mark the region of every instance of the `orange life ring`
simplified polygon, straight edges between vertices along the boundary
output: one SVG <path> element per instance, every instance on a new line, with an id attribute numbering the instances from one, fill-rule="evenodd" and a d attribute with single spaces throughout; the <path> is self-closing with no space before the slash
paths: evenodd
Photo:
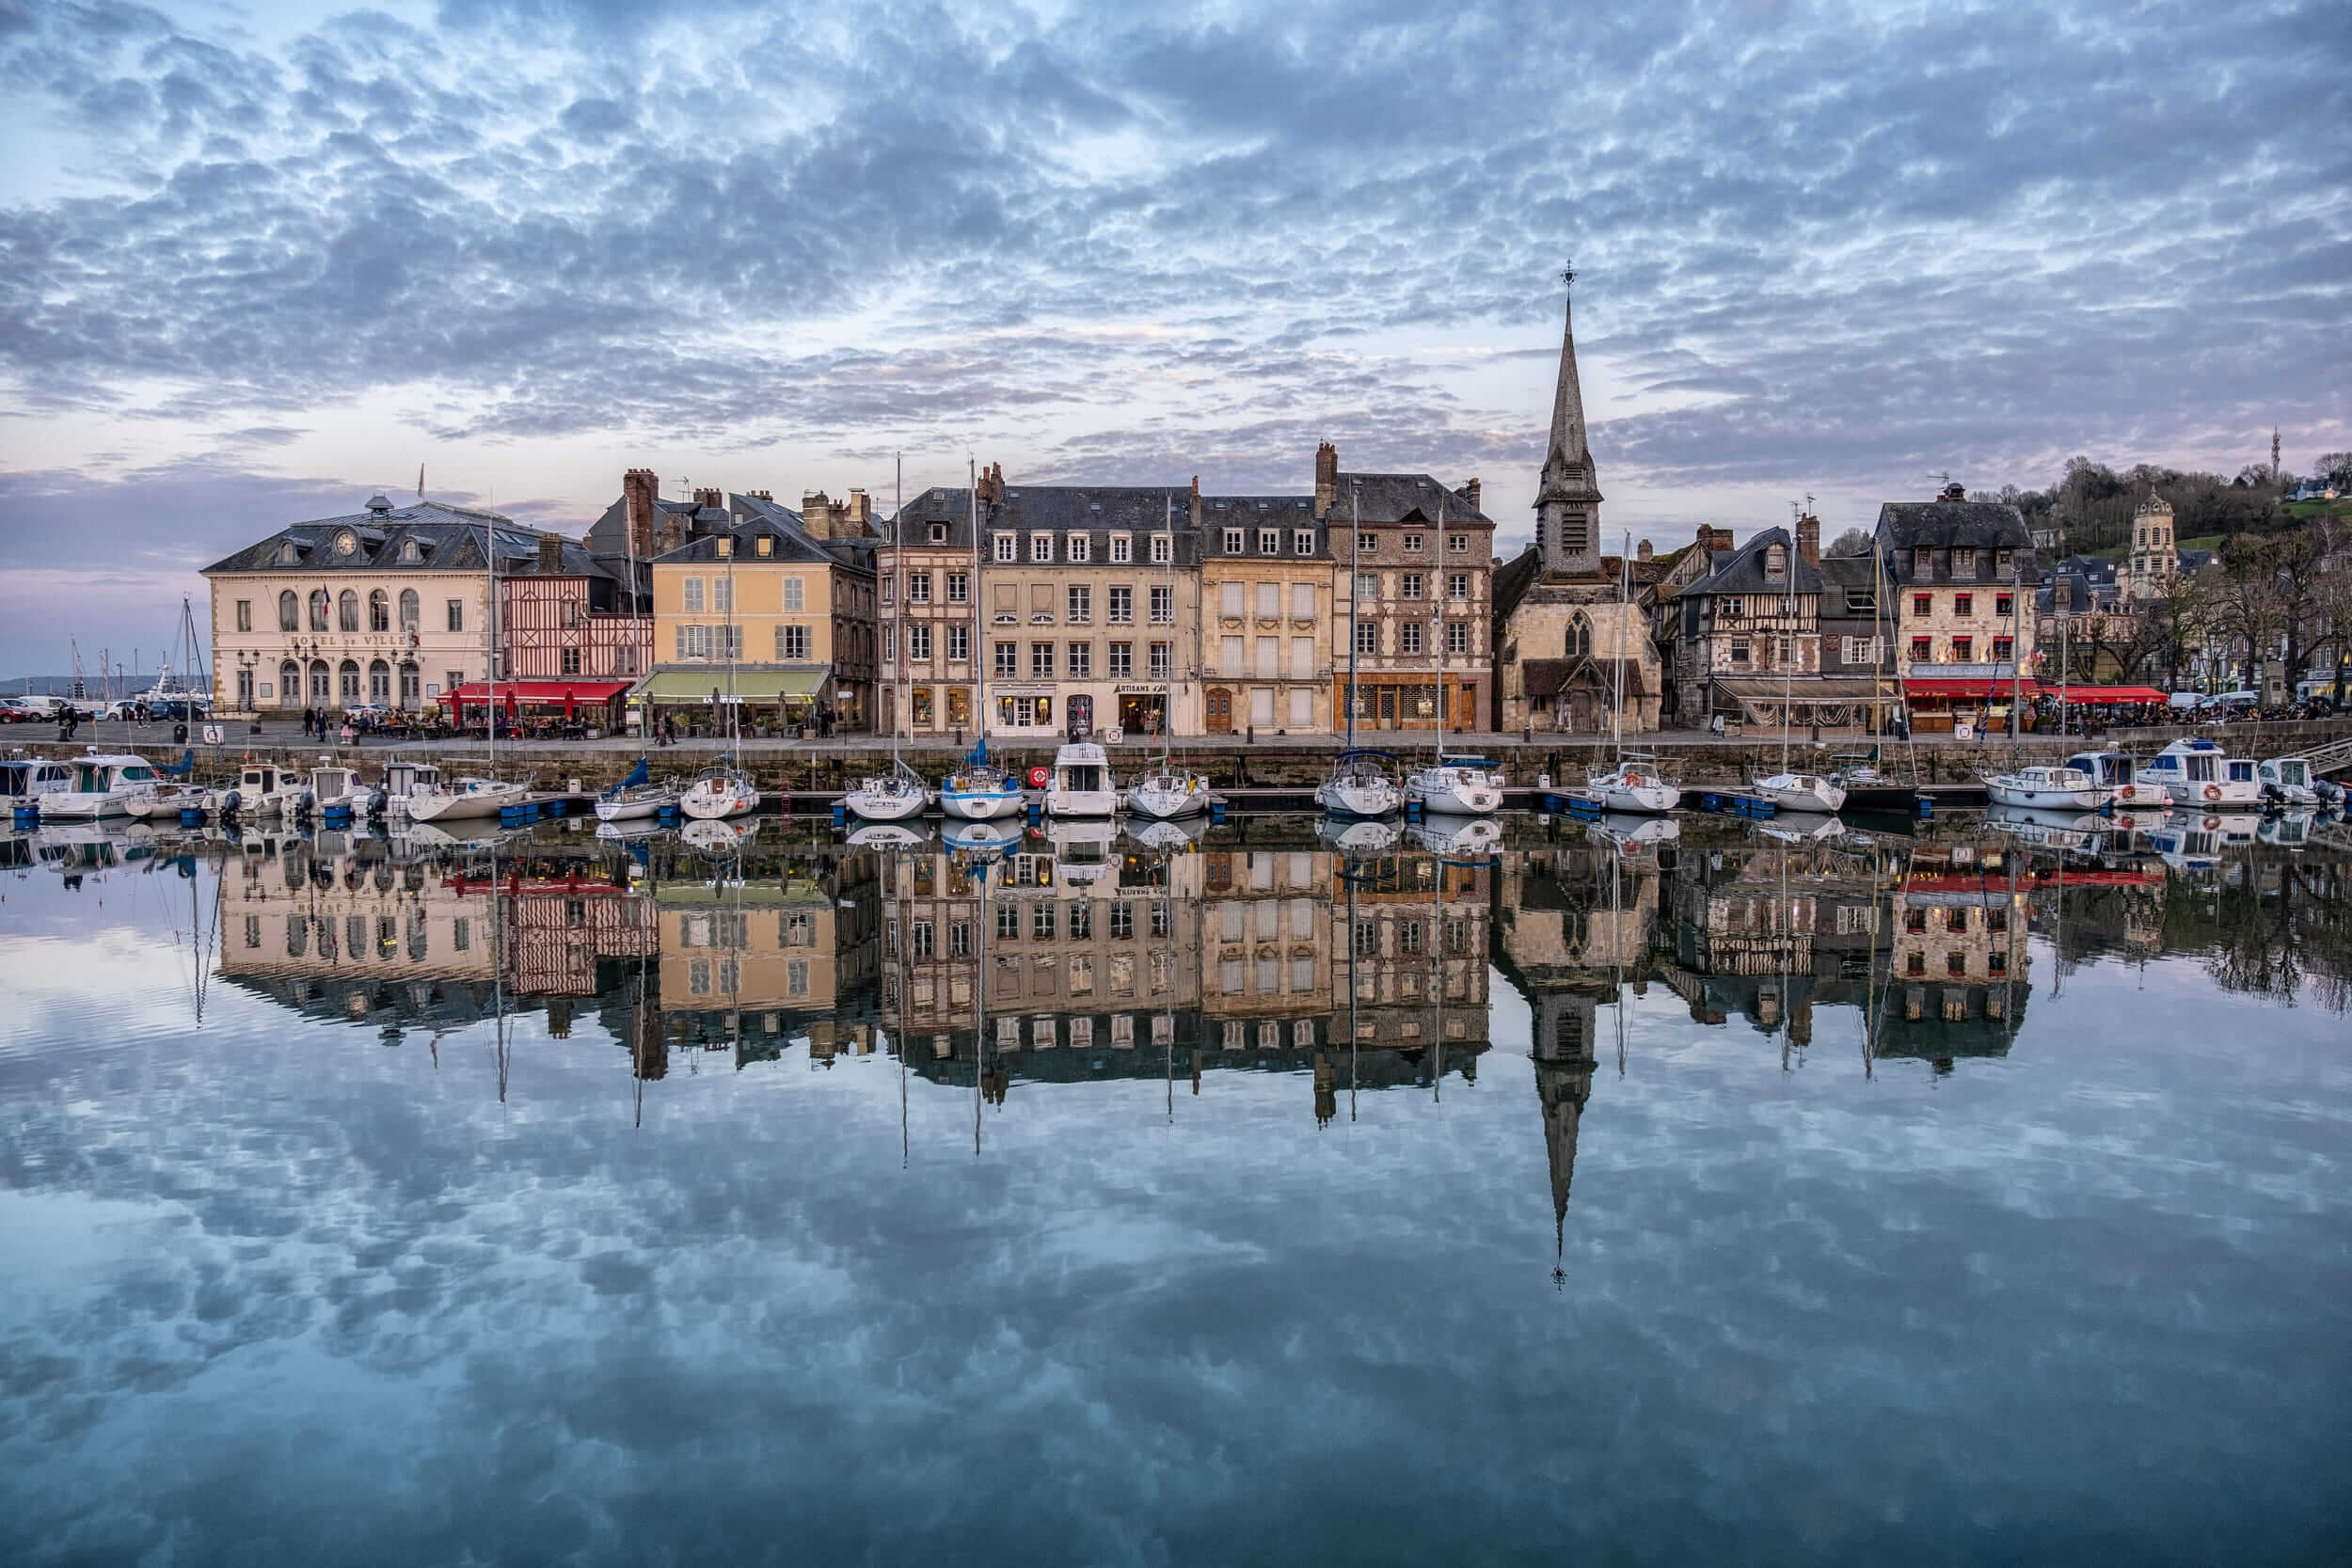
<path id="1" fill-rule="evenodd" d="M 2217 784 L 2209 784 L 2203 787 L 2203 798 L 2208 801 L 2217 801 L 2220 800 L 2222 792 Z"/>
<path id="2" fill-rule="evenodd" d="M 1028 782 L 1031 787 L 1043 788 L 1047 786 L 1050 781 L 1050 772 L 1045 767 L 1032 767 L 1028 774 Z"/>
<path id="3" fill-rule="evenodd" d="M 2209 816 L 2203 818 L 2202 827 L 2207 832 L 2217 831 L 2221 824 L 2218 816 Z"/>

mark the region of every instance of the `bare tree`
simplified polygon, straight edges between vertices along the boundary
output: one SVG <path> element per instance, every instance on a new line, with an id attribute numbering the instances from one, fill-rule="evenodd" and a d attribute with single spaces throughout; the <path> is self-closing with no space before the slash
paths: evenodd
<path id="1" fill-rule="evenodd" d="M 1823 553 L 1830 557 L 1860 556 L 1869 554 L 1873 545 L 1873 535 L 1860 528 L 1849 528 L 1833 540 Z"/>

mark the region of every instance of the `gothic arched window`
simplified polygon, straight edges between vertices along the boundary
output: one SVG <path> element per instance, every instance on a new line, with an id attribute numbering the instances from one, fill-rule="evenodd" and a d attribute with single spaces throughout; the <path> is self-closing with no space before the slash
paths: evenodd
<path id="1" fill-rule="evenodd" d="M 1590 655 L 1592 635 L 1590 624 L 1583 613 L 1580 612 L 1572 618 L 1567 628 L 1565 640 L 1565 657 L 1571 660 L 1586 657 Z"/>

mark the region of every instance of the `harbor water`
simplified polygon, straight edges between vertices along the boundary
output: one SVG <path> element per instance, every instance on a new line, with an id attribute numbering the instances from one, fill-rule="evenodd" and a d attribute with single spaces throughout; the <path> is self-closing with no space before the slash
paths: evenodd
<path id="1" fill-rule="evenodd" d="M 1337 833 L 1308 817 L 1176 829 L 1032 830 L 961 849 L 930 829 L 854 834 L 778 820 L 602 838 L 578 819 L 504 834 L 31 830 L 7 839 L 0 901 L 0 1560 L 15 1563 L 2342 1563 L 2352 1546 L 2352 848 L 2250 817 L 2201 832 L 2134 833 L 1970 818 L 1869 833 L 1729 820 Z"/>

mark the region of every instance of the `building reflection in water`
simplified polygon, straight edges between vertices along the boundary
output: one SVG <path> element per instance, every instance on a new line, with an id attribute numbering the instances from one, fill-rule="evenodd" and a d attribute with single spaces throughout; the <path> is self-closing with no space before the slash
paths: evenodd
<path id="1" fill-rule="evenodd" d="M 1025 1085 L 1162 1078 L 1169 1114 L 1226 1072 L 1293 1074 L 1319 1128 L 1355 1111 L 1359 1094 L 1472 1082 L 1489 1041 L 1489 974 L 1497 974 L 1529 1006 L 1533 1069 L 1558 1231 L 1568 1212 L 1581 1125 L 1604 1064 L 1625 1069 L 1629 1013 L 1663 990 L 1727 1044 L 1761 1039 L 1793 1073 L 1840 1009 L 1862 1072 L 1911 1059 L 1940 1074 L 2013 1048 L 2031 991 L 2028 932 L 2041 930 L 2058 958 L 2053 984 L 2080 962 L 2201 945 L 2223 985 L 2286 994 L 2315 980 L 2324 1001 L 2345 993 L 2342 901 L 2291 896 L 2344 885 L 2342 854 L 2192 859 L 2161 833 L 2037 832 L 2031 824 L 1936 826 L 1915 836 L 1812 833 L 1784 825 L 1704 821 L 1635 832 L 1564 821 L 1519 829 L 1508 847 L 1453 858 L 1412 847 L 1347 854 L 1279 817 L 1147 844 L 1110 824 L 1059 824 L 976 850 L 924 836 L 909 846 L 850 847 L 818 827 L 769 823 L 704 849 L 666 834 L 614 845 L 580 832 L 542 832 L 479 846 L 326 832 L 221 845 L 220 974 L 308 1015 L 375 1026 L 389 1043 L 518 1011 L 543 1013 L 548 1036 L 569 1037 L 575 1007 L 592 1007 L 641 1085 L 716 1057 L 738 1069 L 804 1046 L 808 1067 L 892 1051 L 912 1075 L 973 1091 L 976 1140 L 984 1106 L 1014 1114 Z"/>

